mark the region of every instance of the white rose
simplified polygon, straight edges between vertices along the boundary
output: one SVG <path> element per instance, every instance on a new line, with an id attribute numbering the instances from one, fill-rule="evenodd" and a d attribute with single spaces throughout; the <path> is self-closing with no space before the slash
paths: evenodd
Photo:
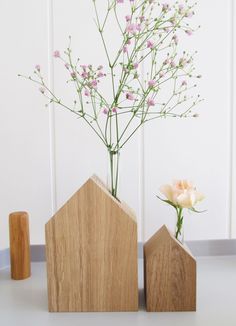
<path id="1" fill-rule="evenodd" d="M 204 199 L 204 196 L 199 192 L 196 189 L 192 183 L 186 180 L 176 180 L 178 181 L 174 181 L 172 185 L 165 185 L 161 186 L 160 190 L 163 195 L 172 203 L 177 206 L 177 205 L 183 208 L 192 208 L 196 205 L 195 204 Z"/>
<path id="2" fill-rule="evenodd" d="M 204 196 L 199 192 L 194 189 L 190 189 L 188 190 L 184 190 L 182 194 L 180 194 L 177 198 L 177 202 L 180 207 L 185 208 L 192 208 L 200 201 L 204 199 Z"/>

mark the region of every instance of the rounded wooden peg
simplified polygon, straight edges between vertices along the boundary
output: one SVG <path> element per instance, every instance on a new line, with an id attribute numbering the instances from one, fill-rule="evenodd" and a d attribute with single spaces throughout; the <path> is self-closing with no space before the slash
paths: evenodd
<path id="1" fill-rule="evenodd" d="M 27 212 L 14 212 L 9 215 L 9 221 L 10 243 L 10 250 L 11 272 L 11 278 L 15 280 L 22 280 L 27 278 L 31 276 L 30 255 L 30 250 L 29 227 L 29 218 Z"/>

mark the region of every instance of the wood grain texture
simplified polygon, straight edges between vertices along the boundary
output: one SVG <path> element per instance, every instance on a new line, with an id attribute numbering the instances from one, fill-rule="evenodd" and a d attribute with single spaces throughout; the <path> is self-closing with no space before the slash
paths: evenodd
<path id="1" fill-rule="evenodd" d="M 10 253 L 11 271 L 11 275 L 12 279 L 17 280 L 22 280 L 27 278 L 31 276 L 30 255 L 30 250 L 29 227 L 29 218 L 27 212 L 14 212 L 9 215 L 9 223 L 10 245 Z"/>
<path id="2" fill-rule="evenodd" d="M 48 284 L 48 299 L 49 311 L 56 312 L 137 311 L 138 307 L 137 243 L 137 225 L 135 217 L 129 208 L 112 197 L 106 188 L 97 177 L 93 176 L 80 188 L 46 225 L 46 249 Z"/>
<path id="3" fill-rule="evenodd" d="M 180 242 L 175 239 L 165 225 L 144 245 L 144 271 L 145 293 L 147 311 L 151 312 L 186 311 L 196 311 L 196 261 L 187 247 L 183 246 Z"/>

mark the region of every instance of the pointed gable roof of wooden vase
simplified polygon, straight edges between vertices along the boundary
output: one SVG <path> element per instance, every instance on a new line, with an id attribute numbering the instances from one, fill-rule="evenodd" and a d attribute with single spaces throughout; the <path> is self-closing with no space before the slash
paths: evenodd
<path id="1" fill-rule="evenodd" d="M 144 250 L 148 253 L 149 256 L 156 254 L 157 251 L 162 250 L 162 247 L 167 245 L 168 242 L 169 244 L 170 245 L 176 245 L 181 249 L 190 257 L 195 261 L 195 259 L 187 246 L 182 244 L 181 242 L 177 240 L 174 236 L 169 230 L 166 225 L 163 225 L 145 244 L 144 246 Z"/>

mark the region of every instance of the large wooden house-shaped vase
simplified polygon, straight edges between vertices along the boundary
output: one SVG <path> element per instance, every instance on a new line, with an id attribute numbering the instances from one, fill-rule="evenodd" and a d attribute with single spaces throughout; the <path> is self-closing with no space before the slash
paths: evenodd
<path id="1" fill-rule="evenodd" d="M 48 303 L 50 312 L 67 312 L 138 311 L 137 246 L 137 225 L 135 217 L 131 210 L 124 204 L 115 199 L 97 177 L 93 175 L 46 224 L 46 247 L 48 290 Z"/>
<path id="2" fill-rule="evenodd" d="M 154 312 L 189 311 L 196 311 L 196 261 L 187 247 L 181 244 L 164 225 L 160 230 L 153 235 L 144 245 L 144 264 L 145 294 L 147 311 Z"/>

